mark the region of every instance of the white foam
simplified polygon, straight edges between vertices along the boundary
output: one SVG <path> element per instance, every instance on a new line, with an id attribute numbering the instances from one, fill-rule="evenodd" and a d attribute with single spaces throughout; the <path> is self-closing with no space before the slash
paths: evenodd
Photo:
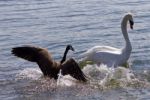
<path id="1" fill-rule="evenodd" d="M 22 70 L 16 75 L 17 79 L 31 79 L 35 80 L 39 79 L 42 75 L 42 73 L 39 69 L 35 68 L 25 68 L 27 69 Z"/>
<path id="2" fill-rule="evenodd" d="M 69 75 L 67 75 L 63 76 L 61 73 L 61 69 L 58 75 L 57 86 L 70 86 L 68 87 L 75 85 L 74 79 Z"/>
<path id="3" fill-rule="evenodd" d="M 142 85 L 138 79 L 136 78 L 135 78 L 134 74 L 131 69 L 126 68 L 122 67 L 112 68 L 108 67 L 105 65 L 99 65 L 101 66 L 93 65 L 87 65 L 82 69 L 85 74 L 88 78 L 89 79 L 89 83 L 91 86 L 98 87 L 102 87 L 106 88 L 113 87 L 128 87 L 129 85 L 132 86 L 137 86 L 141 84 Z M 27 68 L 21 71 L 16 75 L 17 79 L 26 79 L 37 80 L 43 75 L 39 68 Z M 67 75 L 63 76 L 61 73 L 61 69 L 60 72 L 58 75 L 59 76 L 57 82 L 57 84 L 55 83 L 57 86 L 63 86 L 61 87 L 67 86 L 69 87 L 78 84 L 78 81 L 69 75 Z"/>
<path id="4" fill-rule="evenodd" d="M 113 68 L 112 66 L 112 68 L 108 67 L 107 66 L 102 64 L 102 65 L 99 66 L 95 65 L 88 65 L 83 68 L 84 73 L 93 81 L 96 81 L 98 85 L 101 85 L 102 87 L 111 86 L 109 87 L 114 86 L 124 87 L 126 86 L 130 83 L 131 83 L 136 80 L 137 81 L 139 80 L 137 79 L 136 79 L 134 75 L 130 69 L 122 67 Z"/>

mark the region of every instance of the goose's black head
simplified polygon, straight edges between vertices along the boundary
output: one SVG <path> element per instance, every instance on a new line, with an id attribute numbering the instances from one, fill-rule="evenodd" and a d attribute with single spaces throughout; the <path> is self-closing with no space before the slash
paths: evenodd
<path id="1" fill-rule="evenodd" d="M 67 45 L 66 49 L 67 51 L 70 50 L 75 51 L 73 47 L 71 46 L 73 45 Z"/>

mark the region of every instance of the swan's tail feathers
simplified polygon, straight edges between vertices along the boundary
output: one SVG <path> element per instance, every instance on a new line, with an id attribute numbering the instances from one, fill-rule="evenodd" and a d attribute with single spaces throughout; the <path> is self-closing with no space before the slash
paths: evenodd
<path id="1" fill-rule="evenodd" d="M 62 74 L 65 75 L 69 74 L 70 75 L 74 78 L 80 81 L 85 82 L 87 81 L 87 79 L 85 75 L 82 71 L 79 66 L 75 61 L 74 59 L 71 59 L 67 60 L 67 61 L 63 63 L 61 68 L 62 70 Z"/>
<path id="2" fill-rule="evenodd" d="M 37 47 L 23 46 L 25 47 L 18 47 L 12 48 L 11 53 L 16 56 L 24 59 L 32 62 L 37 62 L 39 57 L 39 51 L 42 49 Z"/>

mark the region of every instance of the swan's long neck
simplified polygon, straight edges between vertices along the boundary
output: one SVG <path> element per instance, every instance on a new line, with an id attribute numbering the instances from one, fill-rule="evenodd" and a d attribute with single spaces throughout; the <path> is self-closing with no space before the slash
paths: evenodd
<path id="1" fill-rule="evenodd" d="M 67 47 L 64 53 L 63 57 L 61 61 L 61 65 L 66 59 L 66 57 L 69 50 Z"/>
<path id="2" fill-rule="evenodd" d="M 128 53 L 130 53 L 127 55 L 130 55 L 132 48 L 128 35 L 127 30 L 127 22 L 129 21 L 128 16 L 125 16 L 122 21 L 121 26 L 122 31 L 126 44 L 124 48 L 123 47 L 123 52 Z"/>

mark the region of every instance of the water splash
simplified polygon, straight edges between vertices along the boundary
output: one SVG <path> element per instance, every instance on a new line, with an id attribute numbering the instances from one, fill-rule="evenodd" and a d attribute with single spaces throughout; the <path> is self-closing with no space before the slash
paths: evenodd
<path id="1" fill-rule="evenodd" d="M 135 87 L 144 86 L 145 84 L 146 83 L 141 81 L 137 78 L 136 78 L 132 70 L 128 68 L 120 67 L 115 68 L 111 67 L 113 68 L 106 67 L 108 66 L 102 64 L 102 65 L 99 66 L 95 65 L 87 65 L 87 66 L 83 68 L 84 73 L 90 78 L 90 85 L 96 87 L 106 89 L 112 88 L 116 88 L 123 87 L 121 88 L 131 87 Z"/>
<path id="2" fill-rule="evenodd" d="M 20 71 L 16 76 L 17 79 L 26 79 L 37 80 L 42 76 L 42 72 L 38 69 L 34 68 L 27 68 L 25 69 Z"/>
<path id="3" fill-rule="evenodd" d="M 57 85 L 58 86 L 70 86 L 68 87 L 75 85 L 75 79 L 74 79 L 69 75 L 67 75 L 63 76 L 62 74 L 62 70 L 60 70 L 58 74 Z"/>
<path id="4" fill-rule="evenodd" d="M 99 66 L 95 65 L 88 65 L 83 68 L 83 71 L 85 74 L 89 79 L 89 83 L 86 83 L 91 87 L 99 88 L 105 90 L 105 89 L 118 88 L 123 87 L 121 88 L 136 87 L 146 87 L 146 86 L 149 82 L 144 81 L 140 81 L 134 74 L 132 70 L 127 68 L 121 67 L 114 68 L 106 67 L 108 66 L 102 64 L 102 65 Z M 21 71 L 16 75 L 16 79 L 19 80 L 35 80 L 42 81 L 47 80 L 40 77 L 43 76 L 41 71 L 39 69 L 33 68 L 27 68 Z M 61 69 L 58 75 L 58 80 L 56 81 L 47 81 L 47 84 L 54 84 L 59 87 L 65 87 L 65 86 L 69 87 L 76 86 L 76 84 L 79 84 L 77 80 L 73 78 L 69 75 L 62 76 L 62 71 Z M 46 82 L 42 83 L 44 84 L 45 83 L 46 85 Z M 50 80 L 53 80 L 51 79 L 47 78 Z"/>
<path id="5" fill-rule="evenodd" d="M 62 76 L 61 71 L 63 70 L 60 70 L 58 74 L 57 86 L 59 86 L 60 82 L 60 80 Z"/>

